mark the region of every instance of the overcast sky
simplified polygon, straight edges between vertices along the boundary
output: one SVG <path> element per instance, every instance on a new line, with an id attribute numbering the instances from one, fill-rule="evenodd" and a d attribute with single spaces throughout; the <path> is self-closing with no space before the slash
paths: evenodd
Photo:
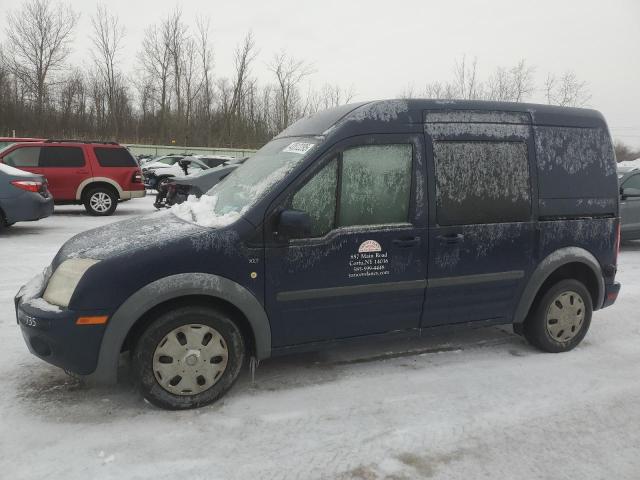
<path id="1" fill-rule="evenodd" d="M 107 8 L 118 14 L 127 32 L 122 58 L 127 70 L 135 69 L 135 56 L 147 26 L 159 21 L 178 5 L 182 9 L 185 19 L 195 25 L 195 16 L 210 16 L 216 76 L 229 76 L 232 71 L 233 50 L 248 30 L 252 30 L 260 53 L 252 72 L 263 82 L 271 81 L 265 66 L 274 53 L 283 49 L 313 65 L 315 72 L 309 80 L 315 87 L 327 82 L 356 90 L 356 101 L 396 97 L 410 84 L 419 92 L 427 82 L 451 79 L 454 61 L 466 53 L 468 58 L 477 57 L 480 74 L 486 76 L 497 66 L 510 66 L 522 58 L 535 67 L 539 100 L 543 100 L 541 87 L 547 74 L 573 70 L 581 80 L 587 80 L 592 97 L 588 105 L 605 113 L 613 135 L 640 148 L 640 0 L 500 0 L 410 1 L 348 0 L 313 2 L 286 0 L 255 1 L 239 0 L 224 1 L 196 0 L 181 2 L 157 0 L 108 0 Z M 81 16 L 75 36 L 73 63 L 89 63 L 90 16 L 94 13 L 97 2 L 75 0 L 70 3 Z M 20 7 L 20 0 L 0 0 L 0 17 L 4 24 L 6 11 Z"/>

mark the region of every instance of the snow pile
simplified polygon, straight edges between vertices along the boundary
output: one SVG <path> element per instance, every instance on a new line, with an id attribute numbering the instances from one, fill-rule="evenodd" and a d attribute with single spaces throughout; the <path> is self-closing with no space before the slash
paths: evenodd
<path id="1" fill-rule="evenodd" d="M 199 198 L 190 194 L 186 202 L 173 206 L 170 210 L 175 216 L 190 223 L 194 223 L 201 226 L 219 228 L 228 226 L 239 219 L 244 212 L 244 208 L 241 212 L 233 211 L 221 215 L 214 212 L 218 197 L 214 196 L 204 195 Z"/>
<path id="2" fill-rule="evenodd" d="M 618 162 L 617 166 L 618 166 L 619 169 L 621 167 L 626 168 L 633 168 L 640 169 L 640 158 L 639 158 L 635 160 L 634 160 Z"/>

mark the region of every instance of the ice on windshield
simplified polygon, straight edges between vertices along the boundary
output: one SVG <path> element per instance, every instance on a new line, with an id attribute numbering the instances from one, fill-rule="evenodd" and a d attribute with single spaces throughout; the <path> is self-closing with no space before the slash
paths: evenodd
<path id="1" fill-rule="evenodd" d="M 280 138 L 270 142 L 252 156 L 199 199 L 191 197 L 185 202 L 172 208 L 172 212 L 181 219 L 204 226 L 215 227 L 221 227 L 231 224 L 239 218 L 252 206 L 263 197 L 304 159 L 314 148 L 318 144 L 319 140 L 315 138 Z"/>

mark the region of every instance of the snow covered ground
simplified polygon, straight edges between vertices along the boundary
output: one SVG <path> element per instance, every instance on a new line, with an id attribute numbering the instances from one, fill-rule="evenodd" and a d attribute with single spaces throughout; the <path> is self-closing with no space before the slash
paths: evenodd
<path id="1" fill-rule="evenodd" d="M 135 391 L 129 378 L 113 389 L 88 388 L 29 354 L 15 322 L 12 299 L 19 287 L 49 262 L 64 240 L 85 229 L 153 210 L 151 197 L 121 204 L 114 218 L 87 217 L 81 207 L 60 207 L 54 216 L 36 223 L 16 224 L 0 241 L 0 478 L 13 479 L 267 479 L 358 479 L 471 478 L 638 479 L 640 466 L 640 243 L 624 246 L 620 259 L 621 297 L 615 306 L 597 313 L 585 341 L 573 352 L 556 355 L 539 353 L 505 328 L 489 328 L 450 336 L 381 343 L 267 361 L 258 369 L 255 386 L 246 372 L 225 399 L 204 409 L 182 412 L 161 411 L 145 403 Z"/>

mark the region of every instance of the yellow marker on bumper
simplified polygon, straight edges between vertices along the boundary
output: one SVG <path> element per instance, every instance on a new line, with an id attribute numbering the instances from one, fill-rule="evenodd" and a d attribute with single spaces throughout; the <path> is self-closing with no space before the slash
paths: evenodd
<path id="1" fill-rule="evenodd" d="M 108 317 L 109 316 L 86 316 L 84 317 L 79 317 L 76 322 L 76 325 L 94 325 L 103 324 L 107 323 Z"/>

